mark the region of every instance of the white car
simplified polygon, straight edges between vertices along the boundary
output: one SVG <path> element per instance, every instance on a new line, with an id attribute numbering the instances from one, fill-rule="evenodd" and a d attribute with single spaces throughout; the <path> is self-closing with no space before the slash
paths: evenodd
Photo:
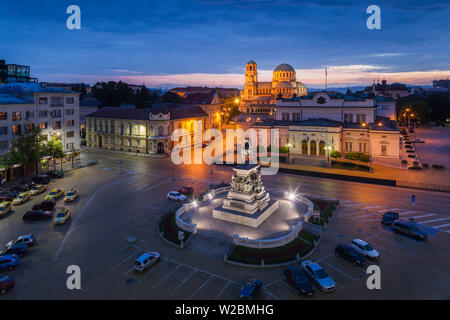
<path id="1" fill-rule="evenodd" d="M 360 239 L 355 239 L 351 242 L 350 246 L 362 255 L 368 258 L 374 259 L 379 258 L 379 253 L 366 242 Z"/>
<path id="2" fill-rule="evenodd" d="M 154 264 L 158 262 L 160 258 L 160 254 L 157 252 L 148 252 L 150 253 L 145 253 L 143 254 L 135 260 L 134 265 L 134 269 L 137 271 L 142 272 Z"/>
<path id="3" fill-rule="evenodd" d="M 182 194 L 176 191 L 172 191 L 167 194 L 168 199 L 182 202 L 186 200 L 186 197 Z"/>

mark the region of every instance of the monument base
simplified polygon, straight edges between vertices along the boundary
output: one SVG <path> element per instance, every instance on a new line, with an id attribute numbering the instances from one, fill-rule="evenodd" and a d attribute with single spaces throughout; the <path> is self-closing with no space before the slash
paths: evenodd
<path id="1" fill-rule="evenodd" d="M 223 207 L 222 205 L 214 209 L 212 214 L 213 218 L 244 225 L 256 228 L 266 220 L 274 211 L 278 209 L 278 200 L 270 199 L 267 204 L 263 209 L 251 214 L 228 209 Z"/>

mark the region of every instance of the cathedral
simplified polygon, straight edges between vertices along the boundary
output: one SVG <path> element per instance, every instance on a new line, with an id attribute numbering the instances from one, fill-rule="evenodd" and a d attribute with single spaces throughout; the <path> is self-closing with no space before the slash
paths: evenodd
<path id="1" fill-rule="evenodd" d="M 270 82 L 258 82 L 258 77 L 257 64 L 251 59 L 246 65 L 244 89 L 241 92 L 241 103 L 240 108 L 241 112 L 250 113 L 268 114 L 272 115 L 274 111 L 276 99 L 279 98 L 291 98 L 297 96 L 302 96 L 307 95 L 307 90 L 304 84 L 296 80 L 296 71 L 291 65 L 284 63 L 280 64 L 274 69 L 272 81 Z"/>

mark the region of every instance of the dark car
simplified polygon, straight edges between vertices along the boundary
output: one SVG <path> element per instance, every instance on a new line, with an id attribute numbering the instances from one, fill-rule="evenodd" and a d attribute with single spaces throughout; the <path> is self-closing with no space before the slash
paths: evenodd
<path id="1" fill-rule="evenodd" d="M 388 211 L 390 212 L 385 212 L 381 220 L 382 223 L 386 225 L 391 225 L 395 220 L 399 219 L 399 214 L 398 212 L 394 212 Z"/>
<path id="2" fill-rule="evenodd" d="M 52 214 L 52 213 L 47 211 L 41 210 L 33 210 L 26 212 L 24 216 L 23 217 L 23 221 L 27 222 L 28 221 L 44 220 L 51 219 L 53 215 Z"/>
<path id="3" fill-rule="evenodd" d="M 37 184 L 48 184 L 50 181 L 50 177 L 47 175 L 39 175 L 37 176 L 32 178 L 32 181 L 36 183 Z"/>
<path id="4" fill-rule="evenodd" d="M 29 191 L 30 190 L 36 185 L 33 181 L 29 182 L 26 182 L 19 184 L 19 187 L 25 191 Z"/>
<path id="5" fill-rule="evenodd" d="M 19 257 L 23 257 L 28 251 L 28 245 L 27 245 L 23 243 L 19 243 L 15 244 L 12 244 L 8 246 L 7 246 L 2 250 L 1 255 L 13 254 L 17 254 Z"/>
<path id="6" fill-rule="evenodd" d="M 426 240 L 428 237 L 427 233 L 419 228 L 416 223 L 408 221 L 396 220 L 398 221 L 394 221 L 392 225 L 392 229 L 397 233 L 401 233 L 417 239 L 424 240 Z"/>
<path id="7" fill-rule="evenodd" d="M 193 193 L 193 188 L 188 186 L 184 186 L 178 190 L 178 192 L 184 195 L 192 195 Z"/>
<path id="8" fill-rule="evenodd" d="M 240 297 L 241 299 L 250 300 L 254 300 L 257 298 L 261 291 L 262 287 L 262 283 L 260 280 L 256 279 L 248 279 L 243 285 L 240 292 Z"/>
<path id="9" fill-rule="evenodd" d="M 48 174 L 51 178 L 55 178 L 59 179 L 64 177 L 64 173 L 63 172 L 58 170 L 53 170 L 55 171 L 49 171 Z"/>
<path id="10" fill-rule="evenodd" d="M 0 278 L 0 294 L 4 295 L 5 294 L 14 286 L 14 282 L 12 278 L 8 276 L 5 276 Z"/>
<path id="11" fill-rule="evenodd" d="M 304 273 L 299 267 L 295 266 L 290 266 L 284 270 L 284 274 L 289 285 L 293 287 L 298 295 L 308 296 L 312 296 L 315 291 L 315 287 L 308 279 Z"/>
<path id="12" fill-rule="evenodd" d="M 340 244 L 335 247 L 335 254 L 343 259 L 348 261 L 354 265 L 359 267 L 363 267 L 366 265 L 366 261 L 363 256 L 356 251 L 356 250 L 349 246 L 344 244 Z"/>
<path id="13" fill-rule="evenodd" d="M 23 188 L 24 187 L 19 186 L 15 186 L 15 187 L 9 189 L 8 191 L 12 194 L 16 196 L 26 191 L 28 191 Z"/>
<path id="14" fill-rule="evenodd" d="M 14 194 L 11 193 L 7 191 L 8 192 L 4 192 L 0 194 L 0 202 L 12 202 L 15 198 Z"/>
<path id="15" fill-rule="evenodd" d="M 37 204 L 33 205 L 32 210 L 37 211 L 41 210 L 50 211 L 54 208 L 56 203 L 55 200 L 45 200 Z"/>

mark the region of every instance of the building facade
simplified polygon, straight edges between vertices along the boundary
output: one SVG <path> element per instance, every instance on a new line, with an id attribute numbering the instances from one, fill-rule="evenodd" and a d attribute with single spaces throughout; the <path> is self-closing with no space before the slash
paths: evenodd
<path id="1" fill-rule="evenodd" d="M 50 88 L 43 88 L 37 83 L 24 84 L 11 86 L 0 86 L 0 120 L 0 155 L 5 155 L 8 151 L 14 138 L 18 135 L 29 131 L 37 127 L 41 129 L 42 141 L 50 141 L 53 135 L 61 140 L 65 152 L 77 151 L 80 147 L 79 120 L 79 94 L 75 92 L 65 90 Z M 12 90 L 8 93 L 8 87 Z"/>
<path id="2" fill-rule="evenodd" d="M 396 121 L 387 117 L 377 116 L 377 105 L 375 97 L 367 98 L 336 93 L 319 92 L 305 96 L 277 100 L 275 120 L 256 124 L 252 127 L 259 129 L 279 129 L 280 146 L 289 146 L 291 157 L 302 156 L 327 157 L 331 151 L 335 150 L 345 154 L 349 152 L 357 152 L 370 155 L 374 162 L 398 164 L 400 160 L 400 135 L 398 126 Z"/>
<path id="3" fill-rule="evenodd" d="M 174 143 L 171 139 L 172 132 L 176 129 L 185 129 L 191 140 L 193 145 L 194 135 L 203 133 L 203 130 L 208 129 L 209 115 L 200 106 L 169 104 L 171 103 L 156 103 L 152 108 L 146 109 L 129 109 L 114 107 L 105 107 L 87 116 L 87 125 L 86 130 L 87 146 L 91 147 L 145 154 L 167 154 L 172 150 Z"/>
<path id="4" fill-rule="evenodd" d="M 246 64 L 244 89 L 241 92 L 241 98 L 240 111 L 247 113 L 273 114 L 276 100 L 278 97 L 291 98 L 295 96 L 302 96 L 307 94 L 307 90 L 304 84 L 296 80 L 296 71 L 290 64 L 283 63 L 274 68 L 272 80 L 271 82 L 262 82 L 258 81 L 258 71 L 256 62 L 252 60 Z"/>
<path id="5" fill-rule="evenodd" d="M 33 82 L 37 83 L 39 79 L 30 77 L 30 68 L 29 66 L 13 64 L 6 64 L 6 60 L 0 60 L 0 84 L 23 82 Z"/>
<path id="6" fill-rule="evenodd" d="M 410 91 L 406 85 L 399 83 L 388 84 L 386 79 L 381 82 L 375 83 L 371 86 L 364 89 L 364 93 L 370 95 L 379 96 L 390 97 L 395 100 L 398 100 L 398 98 L 410 95 Z"/>

